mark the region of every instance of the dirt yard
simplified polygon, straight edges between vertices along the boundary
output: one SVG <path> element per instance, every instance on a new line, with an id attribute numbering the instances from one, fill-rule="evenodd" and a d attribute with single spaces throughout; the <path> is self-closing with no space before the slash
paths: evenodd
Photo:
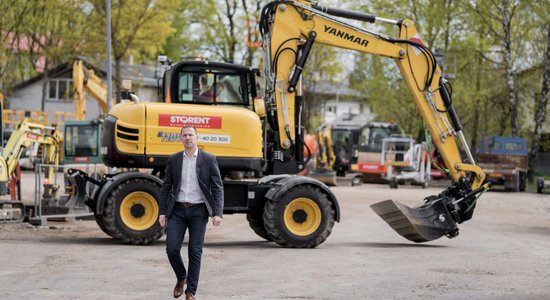
<path id="1" fill-rule="evenodd" d="M 226 215 L 220 228 L 208 227 L 198 299 L 550 299 L 550 194 L 487 192 L 480 199 L 473 219 L 460 226 L 460 235 L 454 239 L 443 238 L 424 244 L 414 244 L 400 237 L 368 207 L 372 203 L 391 198 L 412 206 L 420 203 L 425 196 L 439 192 L 441 188 L 422 188 L 406 186 L 392 191 L 385 185 L 366 184 L 358 187 L 345 186 L 332 188 L 340 203 L 343 217 L 325 243 L 314 249 L 285 249 L 257 237 L 249 227 L 245 215 Z M 35 228 L 25 223 L 0 225 L 0 299 L 170 299 L 175 279 L 166 257 L 164 238 L 149 246 L 129 246 L 120 244 L 103 233 L 94 221 L 48 222 L 49 227 Z"/>

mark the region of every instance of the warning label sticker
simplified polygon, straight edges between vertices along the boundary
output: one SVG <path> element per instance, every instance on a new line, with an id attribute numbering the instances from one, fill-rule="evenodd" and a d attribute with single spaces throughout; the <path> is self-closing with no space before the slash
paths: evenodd
<path id="1" fill-rule="evenodd" d="M 416 34 L 410 38 L 409 41 L 419 44 L 423 46 L 427 46 L 426 45 L 423 41 L 418 34 Z M 412 46 L 413 51 L 417 56 L 421 54 L 422 52 L 423 51 L 419 48 L 415 46 Z"/>

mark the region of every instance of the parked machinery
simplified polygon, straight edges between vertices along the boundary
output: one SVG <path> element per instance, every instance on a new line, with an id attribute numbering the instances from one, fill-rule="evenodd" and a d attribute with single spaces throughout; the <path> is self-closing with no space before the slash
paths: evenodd
<path id="1" fill-rule="evenodd" d="M 383 139 L 395 134 L 400 134 L 401 131 L 396 123 L 388 122 L 370 122 L 361 128 L 360 138 L 358 160 L 358 171 L 363 174 L 364 182 L 384 182 L 383 178 L 387 172 L 387 166 L 381 163 L 382 157 L 382 143 Z"/>
<path id="2" fill-rule="evenodd" d="M 40 124 L 32 123 L 27 118 L 15 128 L 2 151 L 2 155 L 0 158 L 0 195 L 4 195 L 11 194 L 12 201 L 0 201 L 0 222 L 17 222 L 22 221 L 25 215 L 25 207 L 21 199 L 20 174 L 18 162 L 23 152 L 30 148 L 34 144 L 38 145 L 38 158 L 43 164 L 47 165 L 45 175 L 43 187 L 44 191 L 42 196 L 46 202 L 51 202 L 55 201 L 55 196 L 59 186 L 54 183 L 54 179 L 56 168 L 59 162 L 59 146 L 60 135 L 56 128 Z"/>
<path id="3" fill-rule="evenodd" d="M 528 156 L 527 141 L 521 137 L 505 136 L 487 136 L 482 138 L 477 153 L 477 160 L 481 168 L 486 172 L 488 181 L 494 186 L 503 186 L 505 190 L 512 191 L 524 191 L 527 186 L 528 162 Z"/>
<path id="4" fill-rule="evenodd" d="M 540 177 L 538 178 L 537 179 L 537 193 L 543 193 L 544 189 L 546 189 L 550 188 L 550 180 L 545 180 L 544 178 Z"/>
<path id="5" fill-rule="evenodd" d="M 350 181 L 352 186 L 360 185 L 363 181 L 361 174 L 357 173 L 357 158 L 358 130 L 334 124 L 323 124 L 316 131 L 318 150 L 314 155 L 315 163 L 312 169 L 306 174 L 330 186 L 336 186 L 338 181 L 338 177 L 343 178 Z"/>
<path id="6" fill-rule="evenodd" d="M 101 150 L 103 162 L 112 167 L 151 168 L 161 177 L 168 155 L 181 149 L 179 130 L 182 125 L 189 124 L 199 127 L 199 148 L 216 155 L 223 175 L 238 172 L 248 175 L 239 180 L 225 179 L 225 213 L 246 213 L 250 226 L 260 236 L 286 247 L 315 247 L 325 241 L 330 234 L 335 221 L 340 219 L 339 203 L 327 186 L 314 179 L 292 175 L 304 169 L 303 124 L 304 99 L 299 83 L 311 48 L 315 42 L 387 57 L 394 59 L 450 171 L 453 184 L 438 195 L 426 198 L 423 206 L 411 208 L 390 200 L 373 205 L 373 209 L 401 235 L 415 242 L 426 242 L 443 236 L 454 237 L 458 232 L 457 224 L 471 218 L 478 195 L 489 187 L 483 184 L 485 176 L 470 155 L 467 163 L 461 161 L 456 141 L 459 137 L 466 144 L 444 80 L 432 54 L 421 42 L 412 22 L 408 20 L 397 21 L 377 18 L 366 14 L 322 7 L 308 1 L 275 1 L 266 5 L 262 11 L 261 26 L 266 57 L 265 63 L 266 87 L 264 99 L 258 98 L 256 79 L 259 71 L 249 67 L 215 62 L 181 61 L 164 74 L 164 103 L 122 103 L 114 106 L 105 119 Z M 161 178 L 138 172 L 127 172 L 106 176 L 100 181 L 92 181 L 96 186 L 88 196 L 87 203 L 95 213 L 97 223 L 108 234 L 127 243 L 148 244 L 163 235 L 158 222 L 158 200 Z M 365 21 L 388 22 L 398 27 L 398 37 L 390 39 L 336 19 L 332 15 Z M 208 99 L 200 98 L 205 83 L 214 87 Z M 87 174 L 79 171 L 72 174 L 88 179 Z"/>
<path id="7" fill-rule="evenodd" d="M 428 187 L 430 178 L 430 163 L 427 151 L 424 143 L 416 143 L 412 137 L 408 136 L 393 136 L 388 138 L 383 139 L 382 148 L 382 164 L 387 165 L 387 171 L 384 179 L 388 181 L 390 188 L 398 188 L 399 184 L 410 183 L 416 185 L 420 185 L 424 188 Z"/>

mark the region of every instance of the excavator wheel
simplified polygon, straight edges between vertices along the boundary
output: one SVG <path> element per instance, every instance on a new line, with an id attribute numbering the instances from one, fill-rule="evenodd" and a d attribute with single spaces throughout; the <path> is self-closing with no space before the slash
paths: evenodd
<path id="1" fill-rule="evenodd" d="M 94 214 L 95 220 L 98 225 L 102 231 L 110 236 L 112 236 L 110 232 L 110 231 L 107 230 L 104 222 L 103 217 L 102 215 L 98 215 L 98 214 L 94 212 Z"/>
<path id="2" fill-rule="evenodd" d="M 258 210 L 253 210 L 247 213 L 247 218 L 249 225 L 256 234 L 262 238 L 268 241 L 272 241 L 272 239 L 269 235 L 265 227 L 265 224 L 263 218 L 263 209 L 256 209 Z"/>
<path id="3" fill-rule="evenodd" d="M 103 223 L 105 227 L 106 233 L 126 244 L 147 245 L 160 238 L 164 232 L 158 222 L 159 206 L 158 201 L 160 194 L 160 189 L 157 183 L 145 179 L 135 178 L 123 182 L 116 187 L 109 195 L 105 204 L 103 216 Z"/>
<path id="4" fill-rule="evenodd" d="M 295 248 L 313 248 L 324 242 L 331 232 L 334 224 L 334 211 L 331 204 L 328 199 L 326 194 L 319 189 L 312 186 L 300 185 L 286 191 L 280 198 L 276 199 L 268 200 L 265 207 L 263 218 L 267 232 L 272 239 L 278 244 L 284 247 Z"/>
<path id="5" fill-rule="evenodd" d="M 363 181 L 363 177 L 359 175 L 355 176 L 354 176 L 351 181 L 351 185 L 354 186 L 358 186 L 362 185 Z"/>

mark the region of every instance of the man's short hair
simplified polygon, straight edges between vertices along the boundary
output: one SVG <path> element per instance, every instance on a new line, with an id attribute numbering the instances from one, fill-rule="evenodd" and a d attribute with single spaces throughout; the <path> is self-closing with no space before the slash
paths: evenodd
<path id="1" fill-rule="evenodd" d="M 196 127 L 192 125 L 185 125 L 181 128 L 180 133 L 185 129 L 188 128 L 192 128 L 194 130 L 195 134 L 198 134 Z"/>

